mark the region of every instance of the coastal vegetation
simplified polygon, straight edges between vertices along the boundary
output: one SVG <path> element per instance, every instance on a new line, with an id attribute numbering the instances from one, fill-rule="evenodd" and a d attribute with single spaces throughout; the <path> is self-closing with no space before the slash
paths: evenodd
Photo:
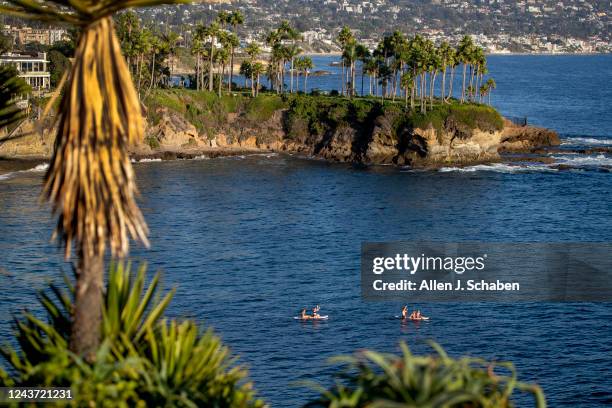
<path id="1" fill-rule="evenodd" d="M 89 406 L 126 407 L 165 406 L 186 407 L 205 406 L 228 407 L 262 407 L 264 402 L 256 398 L 250 382 L 246 381 L 247 371 L 236 364 L 228 349 L 211 330 L 201 331 L 195 322 L 168 320 L 163 316 L 175 292 L 160 293 L 159 272 L 147 284 L 145 264 L 133 272 L 129 263 L 117 263 L 110 266 L 102 304 L 101 339 L 93 359 L 87 360 L 70 349 L 75 303 L 75 287 L 71 279 L 65 277 L 66 291 L 53 284 L 39 294 L 40 305 L 46 314 L 44 318 L 25 312 L 15 320 L 15 336 L 17 347 L 5 346 L 0 349 L 0 354 L 9 364 L 11 375 L 0 367 L 0 386 L 13 387 L 43 386 L 70 387 L 74 398 L 65 404 L 76 407 Z"/>
<path id="2" fill-rule="evenodd" d="M 331 360 L 343 367 L 335 373 L 337 378 L 334 386 L 328 389 L 315 383 L 308 383 L 321 393 L 320 398 L 309 402 L 305 407 L 409 407 L 512 407 L 517 391 L 531 394 L 535 400 L 535 406 L 542 408 L 546 406 L 544 395 L 538 386 L 518 381 L 514 367 L 511 363 L 491 362 L 482 359 L 466 357 L 453 360 L 438 344 L 430 343 L 437 355 L 419 356 L 412 354 L 405 343 L 400 343 L 402 355 L 384 354 L 366 350 L 353 355 L 336 358 Z"/>
<path id="3" fill-rule="evenodd" d="M 69 261 L 76 254 L 75 281 L 64 279 L 67 292 L 54 285 L 38 296 L 44 316 L 26 312 L 14 321 L 14 342 L 0 350 L 9 370 L 0 368 L 0 386 L 72 387 L 75 398 L 65 404 L 73 406 L 172 406 L 259 407 L 265 404 L 256 398 L 243 368 L 236 365 L 228 350 L 212 332 L 201 330 L 195 322 L 164 319 L 164 314 L 173 296 L 173 291 L 159 296 L 159 274 L 145 285 L 145 266 L 135 271 L 121 260 L 129 255 L 130 238 L 148 245 L 148 228 L 136 202 L 136 185 L 127 146 L 145 140 L 141 100 L 149 102 L 149 115 L 157 115 L 156 106 L 172 109 L 200 122 L 202 129 L 211 121 L 239 112 L 253 122 L 266 120 L 282 107 L 288 110 L 290 120 L 306 120 L 312 132 L 325 131 L 316 126 L 353 120 L 365 123 L 382 109 L 395 110 L 410 120 L 435 121 L 434 114 L 452 116 L 479 126 L 499 126 L 492 109 L 475 104 L 465 105 L 429 94 L 429 108 L 425 108 L 426 87 L 420 82 L 421 111 L 410 111 L 388 93 L 389 77 L 383 77 L 385 93 L 379 98 L 355 98 L 355 60 L 347 59 L 348 85 L 338 97 L 297 95 L 299 76 L 294 84 L 292 69 L 288 93 L 284 88 L 285 65 L 303 67 L 309 65 L 292 43 L 297 36 L 291 28 L 282 24 L 269 41 L 278 51 L 269 65 L 269 77 L 278 95 L 253 92 L 234 98 L 231 83 L 223 84 L 223 75 L 237 45 L 234 39 L 220 40 L 229 26 L 235 30 L 242 18 L 220 17 L 212 25 L 199 28 L 200 46 L 196 53 L 196 90 L 177 92 L 156 90 L 168 86 L 172 70 L 163 63 L 172 59 L 177 38 L 166 32 L 163 43 L 139 28 L 129 13 L 121 15 L 117 37 L 111 15 L 127 7 L 159 4 L 173 0 L 109 1 L 77 1 L 63 2 L 10 0 L 0 5 L 0 10 L 13 15 L 71 24 L 79 29 L 71 69 L 60 77 L 60 91 L 49 102 L 50 107 L 59 98 L 55 147 L 44 181 L 43 196 L 48 200 L 57 219 L 56 235 Z M 492 364 L 466 368 L 466 360 L 454 361 L 442 354 L 438 357 L 413 357 L 406 352 L 400 360 L 371 353 L 367 355 L 379 367 L 364 366 L 356 382 L 360 388 L 351 388 L 355 381 L 333 388 L 313 405 L 352 406 L 342 402 L 345 394 L 358 406 L 372 402 L 380 406 L 394 399 L 431 395 L 433 384 L 439 406 L 474 406 L 509 405 L 514 388 L 529 389 L 516 381 L 514 375 L 502 377 L 494 372 Z M 105 280 L 105 255 L 114 259 Z M 216 48 L 217 41 L 227 44 L 228 53 Z M 535 386 L 531 388 L 543 407 L 543 398 Z M 15 118 L 11 110 L 7 116 L 6 124 Z M 17 85 L 10 93 L 20 90 Z"/>

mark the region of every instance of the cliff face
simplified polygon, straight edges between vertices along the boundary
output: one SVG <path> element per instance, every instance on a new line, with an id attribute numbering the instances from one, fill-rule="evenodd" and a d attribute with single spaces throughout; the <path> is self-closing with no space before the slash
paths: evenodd
<path id="1" fill-rule="evenodd" d="M 242 106 L 238 112 L 223 112 L 215 118 L 209 118 L 210 113 L 203 104 L 195 105 L 195 100 L 177 100 L 176 107 L 186 106 L 184 113 L 165 106 L 155 106 L 148 110 L 149 123 L 144 142 L 132 149 L 133 154 L 138 157 L 189 157 L 201 154 L 215 155 L 228 154 L 238 151 L 254 151 L 261 150 L 293 153 L 332 161 L 365 164 L 383 164 L 408 165 L 417 167 L 488 162 L 500 160 L 499 152 L 528 152 L 540 147 L 558 145 L 559 139 L 556 133 L 547 129 L 514 126 L 510 121 L 503 121 L 491 107 L 465 105 L 442 107 L 425 115 L 415 113 L 408 115 L 397 105 L 381 105 L 374 101 L 297 97 L 281 105 L 279 97 L 267 97 L 268 105 Z M 31 156 L 47 156 L 51 153 L 53 132 L 46 129 L 42 137 L 37 134 L 0 144 L 0 157 Z M 21 132 L 36 131 L 31 123 L 23 126 Z M 208 106 L 220 106 L 215 100 L 210 100 Z"/>
<path id="2" fill-rule="evenodd" d="M 321 133 L 313 133 L 308 130 L 308 124 L 303 121 L 295 120 L 288 125 L 287 111 L 279 110 L 267 121 L 257 124 L 250 123 L 246 126 L 238 120 L 228 124 L 210 143 L 211 147 L 262 149 L 274 151 L 283 151 L 321 158 L 331 161 L 365 164 L 387 164 L 421 166 L 433 166 L 451 163 L 464 164 L 496 161 L 500 159 L 499 152 L 523 152 L 543 146 L 558 145 L 559 141 L 555 132 L 540 128 L 508 126 L 501 130 L 460 127 L 453 123 L 446 123 L 442 129 L 435 129 L 430 125 L 425 128 L 414 128 L 404 125 L 397 128 L 398 114 L 392 112 L 379 115 L 373 121 L 372 126 L 356 126 L 349 123 L 341 123 L 333 128 Z"/>

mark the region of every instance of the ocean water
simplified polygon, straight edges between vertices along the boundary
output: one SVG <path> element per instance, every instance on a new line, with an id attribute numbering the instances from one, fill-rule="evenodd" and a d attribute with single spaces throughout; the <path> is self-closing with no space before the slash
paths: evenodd
<path id="1" fill-rule="evenodd" d="M 416 352 L 429 352 L 426 340 L 437 340 L 452 356 L 471 355 L 516 363 L 520 378 L 543 386 L 550 406 L 604 407 L 612 405 L 612 303 L 416 304 L 432 321 L 405 324 L 393 319 L 402 305 L 395 303 L 365 303 L 360 296 L 360 246 L 362 241 L 402 240 L 512 242 L 608 242 L 612 241 L 612 178 L 608 153 L 588 155 L 556 154 L 558 160 L 573 164 L 570 171 L 532 164 L 497 164 L 419 172 L 391 167 L 362 168 L 273 154 L 201 160 L 135 163 L 142 208 L 151 229 L 152 249 L 134 248 L 132 258 L 147 261 L 151 270 L 163 270 L 164 287 L 178 287 L 169 315 L 192 318 L 214 329 L 248 367 L 259 394 L 274 407 L 298 407 L 316 394 L 294 383 L 309 378 L 329 384 L 331 369 L 325 359 L 364 348 L 398 352 L 398 343 L 403 340 Z M 527 116 L 531 122 L 559 130 L 566 145 L 603 146 L 612 144 L 612 112 L 604 102 L 612 97 L 606 85 L 612 82 L 611 56 L 563 57 L 491 56 L 490 69 L 499 84 L 493 101 L 505 115 Z M 49 238 L 53 224 L 46 207 L 38 204 L 43 167 L 0 175 L 0 317 L 0 343 L 10 340 L 10 315 L 26 307 L 36 311 L 35 291 L 70 268 Z M 329 321 L 301 323 L 293 319 L 300 308 L 321 304 L 321 313 L 330 316 Z M 519 397 L 518 406 L 531 406 L 529 398 Z"/>

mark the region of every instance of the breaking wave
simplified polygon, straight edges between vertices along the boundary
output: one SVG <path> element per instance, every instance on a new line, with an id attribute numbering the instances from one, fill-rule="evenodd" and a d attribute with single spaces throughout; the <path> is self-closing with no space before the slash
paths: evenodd
<path id="1" fill-rule="evenodd" d="M 28 173 L 32 173 L 43 172 L 47 170 L 49 166 L 48 163 L 44 163 L 36 166 L 30 169 L 11 172 L 3 174 L 0 174 L 0 180 L 6 180 L 11 178 L 18 174 Z"/>

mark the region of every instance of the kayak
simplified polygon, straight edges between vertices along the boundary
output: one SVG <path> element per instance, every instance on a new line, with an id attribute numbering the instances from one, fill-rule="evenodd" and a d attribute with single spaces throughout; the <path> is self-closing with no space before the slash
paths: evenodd
<path id="1" fill-rule="evenodd" d="M 324 315 L 326 316 L 321 316 L 317 318 L 303 318 L 298 316 L 294 317 L 294 319 L 299 320 L 305 321 L 320 320 L 326 320 L 328 319 L 328 315 Z"/>
<path id="2" fill-rule="evenodd" d="M 414 318 L 407 318 L 405 319 L 400 316 L 395 316 L 395 318 L 402 320 L 422 321 L 427 321 L 431 318 L 428 317 Z"/>

